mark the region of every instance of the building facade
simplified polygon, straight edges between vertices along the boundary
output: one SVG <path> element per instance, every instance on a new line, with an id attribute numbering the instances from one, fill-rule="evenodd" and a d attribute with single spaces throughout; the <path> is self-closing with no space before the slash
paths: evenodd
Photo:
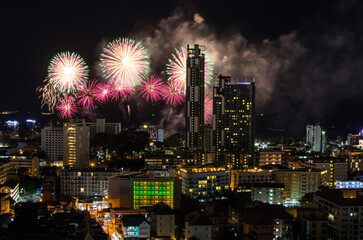
<path id="1" fill-rule="evenodd" d="M 160 202 L 163 202 L 168 205 L 173 209 L 178 207 L 180 203 L 181 191 L 181 185 L 179 180 L 171 177 L 155 177 L 152 175 L 135 172 L 115 177 L 109 178 L 109 202 L 112 206 L 112 208 L 121 208 L 119 207 L 137 209 L 144 207 L 150 207 Z"/>
<path id="2" fill-rule="evenodd" d="M 63 159 L 63 127 L 61 126 L 54 126 L 50 125 L 45 127 L 41 130 L 41 150 L 43 150 L 46 154 L 48 158 L 48 160 L 52 162 L 57 161 L 62 161 Z"/>
<path id="3" fill-rule="evenodd" d="M 326 132 L 324 131 L 322 131 L 322 129 L 320 125 L 308 125 L 306 128 L 306 144 L 310 146 L 311 147 L 313 152 L 319 152 L 324 153 L 326 148 Z"/>
<path id="4" fill-rule="evenodd" d="M 74 168 L 79 169 L 85 168 L 89 166 L 90 147 L 90 126 L 86 123 L 84 119 L 79 121 L 70 119 L 72 120 L 63 124 L 63 163 L 65 166 L 69 166 Z"/>
<path id="5" fill-rule="evenodd" d="M 259 159 L 259 164 L 260 166 L 272 164 L 273 165 L 277 164 L 280 165 L 284 165 L 284 153 L 283 151 L 275 150 L 262 150 L 258 153 L 260 154 Z"/>
<path id="6" fill-rule="evenodd" d="M 285 187 L 284 192 L 284 205 L 290 206 L 291 205 L 298 205 L 300 200 L 305 194 L 315 192 L 319 189 L 318 188 L 322 183 L 325 176 L 326 172 L 319 169 L 297 169 L 295 170 L 279 170 L 271 172 L 276 183 L 283 183 Z"/>
<path id="7" fill-rule="evenodd" d="M 325 214 L 329 221 L 329 239 L 335 239 L 339 240 L 348 239 L 363 239 L 363 194 L 362 190 L 346 190 L 330 189 L 326 189 L 314 193 L 314 199 L 313 201 L 314 207 L 320 208 Z"/>
<path id="8" fill-rule="evenodd" d="M 115 176 L 121 175 L 121 172 L 117 171 L 111 171 L 100 168 L 101 169 L 79 170 L 74 169 L 70 170 L 65 170 L 60 173 L 61 195 L 65 196 L 93 197 L 94 196 L 108 196 L 109 182 L 108 178 Z"/>
<path id="9" fill-rule="evenodd" d="M 254 149 L 255 123 L 255 83 L 249 79 L 243 82 L 236 82 L 232 83 L 230 76 L 225 76 L 219 75 L 219 84 L 213 88 L 213 130 L 214 144 L 216 147 L 216 151 L 219 155 L 223 152 L 241 152 L 252 153 Z"/>
<path id="10" fill-rule="evenodd" d="M 251 185 L 257 183 L 268 183 L 272 182 L 272 171 L 270 170 L 259 169 L 254 169 L 235 170 L 231 170 L 231 189 L 233 189 L 247 185 Z"/>
<path id="11" fill-rule="evenodd" d="M 252 184 L 251 193 L 251 197 L 252 201 L 259 201 L 265 203 L 273 204 L 282 205 L 284 200 L 284 193 L 283 195 L 284 189 L 284 184 L 278 183 L 254 183 L 256 184 Z"/>
<path id="12" fill-rule="evenodd" d="M 200 151 L 204 150 L 203 147 L 204 139 L 203 141 L 204 129 L 204 90 L 205 78 L 204 74 L 205 68 L 205 56 L 204 49 L 201 49 L 199 45 L 195 44 L 193 49 L 188 46 L 187 45 L 186 82 L 186 146 L 188 150 L 195 151 L 195 150 Z"/>
<path id="13" fill-rule="evenodd" d="M 207 195 L 211 195 L 229 189 L 230 181 L 230 176 L 229 171 L 224 168 L 204 167 L 186 167 L 180 169 L 180 174 L 182 178 L 182 193 L 188 196 L 193 198 L 206 197 Z"/>

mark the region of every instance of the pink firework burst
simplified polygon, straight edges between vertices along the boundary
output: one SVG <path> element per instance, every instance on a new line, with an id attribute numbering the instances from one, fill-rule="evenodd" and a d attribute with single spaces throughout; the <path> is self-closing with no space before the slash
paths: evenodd
<path id="1" fill-rule="evenodd" d="M 185 100 L 185 95 L 180 91 L 181 90 L 169 82 L 167 82 L 163 92 L 163 100 L 165 100 L 167 104 L 175 105 L 176 104 L 182 104 Z"/>
<path id="2" fill-rule="evenodd" d="M 77 111 L 78 110 L 73 97 L 70 97 L 68 96 L 62 99 L 61 98 L 61 103 L 56 108 L 59 112 L 60 117 L 64 119 L 69 119 L 73 117 Z"/>
<path id="3" fill-rule="evenodd" d="M 112 99 L 117 101 L 121 99 L 126 98 L 130 96 L 134 93 L 132 89 L 123 87 L 123 86 L 119 84 L 117 85 L 113 85 L 112 90 L 111 88 L 112 94 Z"/>
<path id="4" fill-rule="evenodd" d="M 146 78 L 146 79 L 141 85 L 139 88 L 140 93 L 141 97 L 145 99 L 148 102 L 154 102 L 159 101 L 162 99 L 163 85 L 161 79 L 159 78 L 154 75 L 151 76 Z"/>
<path id="5" fill-rule="evenodd" d="M 96 100 L 98 100 L 100 102 L 104 102 L 108 101 L 112 94 L 112 90 L 110 85 L 109 84 L 105 84 L 101 83 L 103 84 L 98 84 L 97 89 L 96 87 L 95 92 Z"/>
<path id="6" fill-rule="evenodd" d="M 204 119 L 205 123 L 210 124 L 212 120 L 213 110 L 213 97 L 211 93 L 207 92 L 205 92 L 204 103 Z"/>
<path id="7" fill-rule="evenodd" d="M 95 98 L 96 92 L 96 90 L 98 86 L 98 82 L 95 80 L 91 81 L 86 85 L 85 83 L 84 85 L 76 94 L 78 98 L 78 104 L 85 108 L 86 108 L 89 110 L 91 110 L 95 108 L 95 104 L 96 96 Z"/>

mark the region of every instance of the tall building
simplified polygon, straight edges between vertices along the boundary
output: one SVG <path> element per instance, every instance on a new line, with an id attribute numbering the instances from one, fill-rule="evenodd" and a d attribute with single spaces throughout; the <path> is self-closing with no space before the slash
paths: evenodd
<path id="1" fill-rule="evenodd" d="M 199 45 L 195 44 L 194 48 L 190 48 L 188 44 L 187 49 L 187 59 L 186 68 L 187 68 L 186 85 L 186 146 L 188 150 L 197 151 L 203 151 L 204 120 L 204 83 L 205 85 L 204 74 L 205 58 L 204 49 L 202 50 Z"/>
<path id="2" fill-rule="evenodd" d="M 53 125 L 49 125 L 41 129 L 41 150 L 43 150 L 46 154 L 48 158 L 48 160 L 52 162 L 57 161 L 62 161 L 63 159 L 63 127 L 58 125 L 54 126 Z"/>
<path id="3" fill-rule="evenodd" d="M 90 146 L 90 127 L 86 123 L 84 119 L 78 121 L 76 120 L 71 120 L 68 122 L 64 123 L 63 128 L 63 164 L 78 169 L 86 168 L 89 164 Z"/>
<path id="4" fill-rule="evenodd" d="M 231 76 L 225 76 L 219 75 L 219 84 L 213 88 L 213 117 L 214 143 L 218 155 L 224 152 L 241 152 L 252 153 L 254 149 L 255 121 L 255 86 L 254 79 L 246 79 L 249 81 L 241 82 L 231 82 Z"/>
<path id="5" fill-rule="evenodd" d="M 326 146 L 326 134 L 324 130 L 323 132 L 320 125 L 308 125 L 306 128 L 306 144 L 310 145 L 312 149 L 312 151 L 317 152 L 325 152 Z"/>
<path id="6" fill-rule="evenodd" d="M 115 135 L 119 134 L 121 131 L 121 123 L 108 123 L 104 120 L 106 119 L 96 119 L 96 122 L 92 122 L 88 123 L 90 125 L 90 129 L 91 139 L 94 139 L 95 135 L 99 133 L 106 133 L 108 136 Z"/>

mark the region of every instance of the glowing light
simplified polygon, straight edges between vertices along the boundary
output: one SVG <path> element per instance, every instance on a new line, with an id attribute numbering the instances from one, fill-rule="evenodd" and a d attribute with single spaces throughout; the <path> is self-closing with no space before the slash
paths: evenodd
<path id="1" fill-rule="evenodd" d="M 179 88 L 182 93 L 185 94 L 186 82 L 186 69 L 187 55 L 187 51 L 182 47 L 180 51 L 177 49 L 175 49 L 176 53 L 171 55 L 173 56 L 172 57 L 167 65 L 167 68 L 166 72 L 170 75 L 169 76 L 168 80 L 174 84 L 177 88 Z M 205 63 L 204 76 L 205 84 L 209 84 L 213 78 L 213 65 L 211 61 L 208 57 L 209 56 L 205 55 Z"/>
<path id="2" fill-rule="evenodd" d="M 132 89 L 122 87 L 121 85 L 114 85 L 111 90 L 112 92 L 112 99 L 116 100 L 117 101 L 123 98 L 126 98 L 130 96 L 134 93 Z"/>
<path id="3" fill-rule="evenodd" d="M 78 54 L 74 53 L 66 52 L 58 53 L 51 61 L 48 71 L 49 82 L 55 86 L 59 91 L 64 92 L 73 92 L 81 88 L 83 84 L 85 84 L 88 78 L 88 67 L 82 58 Z"/>
<path id="4" fill-rule="evenodd" d="M 213 97 L 211 93 L 207 92 L 205 92 L 204 103 L 204 122 L 208 124 L 211 123 L 212 119 L 213 111 Z"/>
<path id="5" fill-rule="evenodd" d="M 47 78 L 42 82 L 46 83 L 44 85 L 37 88 L 37 93 L 38 91 L 41 95 L 39 97 L 41 100 L 41 107 L 45 107 L 43 106 L 47 105 L 49 111 L 53 113 L 54 112 L 54 108 L 59 104 L 61 100 L 65 95 L 65 93 L 59 92 L 58 91 L 55 86 L 55 85 L 49 82 L 49 78 Z"/>
<path id="6" fill-rule="evenodd" d="M 112 92 L 109 84 L 99 84 L 95 90 L 95 95 L 97 100 L 101 102 L 103 102 L 108 101 L 111 96 Z"/>
<path id="7" fill-rule="evenodd" d="M 139 88 L 140 93 L 142 97 L 143 98 L 148 102 L 153 102 L 158 101 L 162 99 L 162 93 L 163 85 L 160 78 L 159 78 L 154 75 L 151 76 L 146 78 L 146 79 L 141 85 Z"/>
<path id="8" fill-rule="evenodd" d="M 140 42 L 136 42 L 132 39 L 122 38 L 109 43 L 101 55 L 101 68 L 104 74 L 104 77 L 109 80 L 109 82 L 117 86 L 125 88 L 132 88 L 145 78 L 148 74 L 149 70 L 149 58 L 145 49 Z"/>
<path id="9" fill-rule="evenodd" d="M 77 92 L 78 102 L 81 106 L 89 110 L 91 110 L 95 108 L 96 92 L 97 87 L 98 89 L 98 83 L 96 80 L 92 80 L 94 81 L 90 81 L 88 84 L 84 84 L 82 88 Z"/>
<path id="10" fill-rule="evenodd" d="M 165 100 L 167 104 L 175 105 L 176 104 L 182 104 L 185 100 L 185 95 L 175 86 L 169 82 L 167 82 L 163 92 L 163 100 Z"/>
<path id="11" fill-rule="evenodd" d="M 75 102 L 73 97 L 64 97 L 66 98 L 62 99 L 60 105 L 59 104 L 56 108 L 59 112 L 60 117 L 64 119 L 68 119 L 73 117 L 77 111 L 77 106 L 76 108 Z"/>

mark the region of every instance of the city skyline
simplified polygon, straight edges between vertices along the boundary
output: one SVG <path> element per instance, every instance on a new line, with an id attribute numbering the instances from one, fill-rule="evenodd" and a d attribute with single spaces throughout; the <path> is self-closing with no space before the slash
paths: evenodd
<path id="1" fill-rule="evenodd" d="M 12 25 L 5 25 L 5 35 L 10 37 L 2 40 L 3 52 L 12 57 L 10 61 L 3 61 L 4 90 L 0 98 L 0 111 L 16 110 L 37 113 L 40 109 L 40 101 L 35 90 L 42 82 L 46 76 L 49 62 L 58 52 L 71 51 L 78 52 L 92 69 L 89 78 L 99 77 L 97 67 L 100 52 L 105 43 L 119 37 L 132 37 L 144 43 L 154 60 L 151 67 L 153 73 L 160 74 L 163 81 L 167 79 L 165 72 L 167 60 L 175 48 L 186 47 L 185 43 L 205 45 L 207 49 L 216 50 L 211 54 L 215 63 L 214 80 L 218 71 L 237 77 L 252 75 L 256 78 L 256 112 L 265 114 L 261 122 L 272 128 L 285 128 L 292 132 L 303 133 L 305 125 L 319 123 L 323 125 L 334 126 L 340 130 L 351 124 L 356 132 L 361 126 L 362 116 L 355 111 L 360 101 L 360 75 L 359 66 L 362 61 L 359 55 L 359 42 L 360 4 L 355 1 L 349 3 L 337 2 L 323 2 L 313 5 L 308 2 L 296 4 L 266 3 L 260 6 L 252 3 L 227 3 L 222 8 L 233 16 L 230 20 L 217 17 L 218 6 L 212 2 L 206 5 L 201 2 L 195 4 L 178 2 L 160 4 L 162 7 L 143 2 L 120 6 L 136 10 L 138 14 L 107 14 L 107 6 L 100 6 L 96 9 L 94 4 L 85 5 L 81 4 L 58 6 L 35 4 L 31 5 L 7 3 L 4 7 L 4 25 L 11 20 Z M 165 120 L 165 106 L 159 105 L 145 111 L 149 105 L 141 105 L 136 102 L 131 108 L 138 109 L 131 118 L 141 121 L 149 120 L 152 113 L 156 114 L 155 121 L 159 123 Z M 106 117 L 118 108 L 117 104 L 100 107 L 99 114 Z M 154 43 L 164 38 L 164 46 L 158 52 Z M 179 32 L 187 29 L 191 30 L 184 38 L 180 38 Z M 269 7 L 279 10 L 280 15 L 270 12 Z M 21 44 L 22 36 L 27 36 L 27 44 Z M 124 115 L 122 108 L 117 114 L 117 119 Z M 149 11 L 138 8 L 138 4 L 148 7 Z M 238 11 L 243 11 L 245 16 L 236 16 Z M 226 34 L 231 37 L 231 41 L 226 41 Z M 180 109 L 176 113 L 181 114 L 184 110 Z M 95 19 L 91 19 L 91 15 L 96 15 Z M 80 26 L 87 26 L 81 30 Z M 28 104 L 21 104 L 26 100 Z M 19 60 L 16 64 L 13 59 Z M 20 94 L 8 94 L 16 92 Z"/>

